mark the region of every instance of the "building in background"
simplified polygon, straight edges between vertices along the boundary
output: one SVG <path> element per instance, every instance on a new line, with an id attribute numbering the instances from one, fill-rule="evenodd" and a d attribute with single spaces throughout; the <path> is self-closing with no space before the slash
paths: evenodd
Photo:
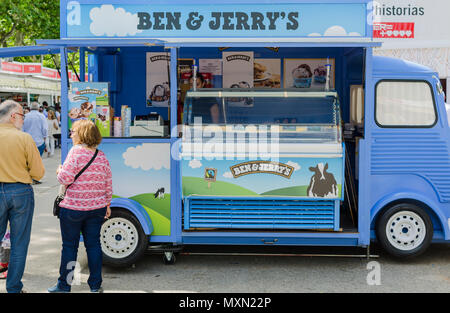
<path id="1" fill-rule="evenodd" d="M 431 68 L 439 73 L 439 77 L 444 88 L 446 90 L 447 100 L 450 99 L 450 20 L 448 17 L 450 10 L 450 0 L 378 0 L 373 2 L 374 33 L 373 36 L 375 40 L 383 41 L 382 47 L 374 49 L 374 54 L 378 55 L 395 57 L 422 64 Z"/>
<path id="2" fill-rule="evenodd" d="M 12 99 L 24 105 L 30 105 L 30 103 L 36 101 L 42 104 L 45 100 L 51 106 L 59 102 L 61 90 L 59 73 L 56 69 L 46 68 L 40 63 L 23 63 L 10 61 L 7 59 L 0 59 L 0 102 L 8 99 Z M 77 75 L 73 72 L 69 70 L 69 81 L 78 81 Z M 87 80 L 87 75 L 85 79 Z"/>

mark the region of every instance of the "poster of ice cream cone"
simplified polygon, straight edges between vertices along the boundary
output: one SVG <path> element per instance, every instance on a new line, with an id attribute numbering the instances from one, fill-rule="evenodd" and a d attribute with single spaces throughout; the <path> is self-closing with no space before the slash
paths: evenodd
<path id="1" fill-rule="evenodd" d="M 335 59 L 330 59 L 325 58 L 321 59 L 284 59 L 284 87 L 287 88 L 312 89 L 317 90 L 325 90 L 327 85 L 327 64 L 329 64 L 329 90 L 334 89 L 335 85 Z"/>
<path id="2" fill-rule="evenodd" d="M 281 59 L 254 59 L 254 88 L 280 88 L 281 82 Z"/>
<path id="3" fill-rule="evenodd" d="M 254 88 L 254 83 L 253 73 L 254 65 L 254 56 L 253 52 L 247 52 L 237 51 L 223 52 L 222 56 L 223 58 L 223 88 Z M 253 101 L 249 98 L 244 98 L 232 98 L 228 103 L 229 106 L 238 107 L 249 107 L 253 106 Z"/>
<path id="4" fill-rule="evenodd" d="M 170 53 L 166 52 L 148 52 L 146 55 L 146 91 L 147 107 L 168 107 L 170 99 L 169 75 L 170 71 Z"/>
<path id="5" fill-rule="evenodd" d="M 253 73 L 254 61 L 253 52 L 245 52 L 238 51 L 234 52 L 223 52 L 223 88 L 253 88 Z"/>

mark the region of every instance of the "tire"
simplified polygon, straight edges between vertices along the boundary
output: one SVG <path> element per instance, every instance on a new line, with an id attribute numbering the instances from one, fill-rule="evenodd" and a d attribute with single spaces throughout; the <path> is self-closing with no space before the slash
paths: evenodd
<path id="1" fill-rule="evenodd" d="M 399 258 L 409 258 L 416 257 L 425 252 L 431 243 L 433 235 L 433 224 L 428 214 L 420 207 L 416 205 L 407 203 L 402 203 L 393 206 L 384 211 L 378 220 L 376 230 L 378 239 L 384 250 L 393 256 Z"/>
<path id="2" fill-rule="evenodd" d="M 130 212 L 124 209 L 118 208 L 111 208 L 112 212 L 110 218 L 103 223 L 101 230 L 101 235 L 100 237 L 103 255 L 103 264 L 115 267 L 128 267 L 132 265 L 144 254 L 147 249 L 149 241 L 148 237 L 144 232 L 137 218 Z"/>

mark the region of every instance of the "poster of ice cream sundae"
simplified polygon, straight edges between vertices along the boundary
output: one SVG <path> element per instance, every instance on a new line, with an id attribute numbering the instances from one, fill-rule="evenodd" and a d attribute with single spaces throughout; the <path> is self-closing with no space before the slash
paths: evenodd
<path id="1" fill-rule="evenodd" d="M 317 90 L 322 90 L 326 88 L 327 72 L 326 64 L 330 64 L 329 83 L 329 88 L 334 90 L 335 82 L 335 59 L 330 59 L 325 58 L 321 59 L 284 59 L 284 86 L 287 88 L 312 89 Z"/>

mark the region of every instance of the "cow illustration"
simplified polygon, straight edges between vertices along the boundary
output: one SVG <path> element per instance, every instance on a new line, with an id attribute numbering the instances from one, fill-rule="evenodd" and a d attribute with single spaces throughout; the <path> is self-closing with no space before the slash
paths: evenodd
<path id="1" fill-rule="evenodd" d="M 164 199 L 165 191 L 166 190 L 162 187 L 163 188 L 159 188 L 154 195 L 154 197 L 160 199 Z"/>
<path id="2" fill-rule="evenodd" d="M 308 197 L 334 198 L 338 196 L 338 188 L 337 183 L 333 174 L 327 172 L 328 166 L 327 162 L 324 167 L 324 163 L 320 163 L 315 166 L 308 169 L 315 174 L 311 178 L 310 183 L 307 189 L 307 193 Z"/>

